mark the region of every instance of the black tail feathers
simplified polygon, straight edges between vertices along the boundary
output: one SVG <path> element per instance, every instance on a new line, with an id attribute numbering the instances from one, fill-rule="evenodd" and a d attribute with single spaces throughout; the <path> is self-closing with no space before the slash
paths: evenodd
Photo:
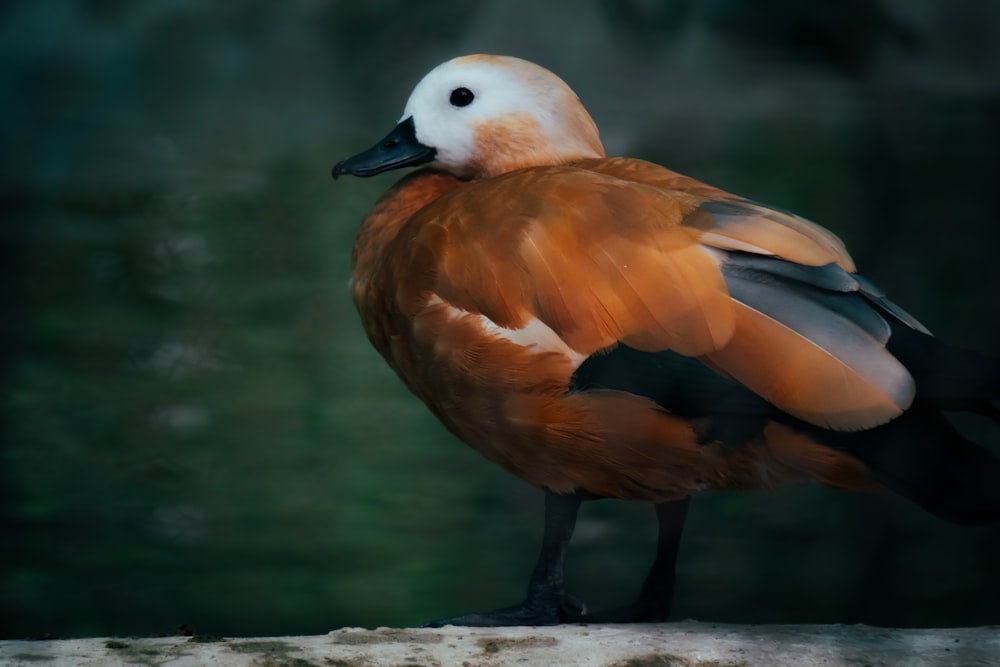
<path id="1" fill-rule="evenodd" d="M 1000 424 L 1000 410 L 990 401 L 1000 398 L 1000 360 L 950 345 L 925 334 L 897 324 L 887 347 L 910 371 L 916 382 L 916 397 L 912 406 L 904 415 L 883 426 L 862 433 L 836 434 L 837 443 L 832 445 L 848 450 L 868 465 L 874 477 L 882 484 L 942 518 L 961 524 L 985 524 L 1000 521 L 1000 462 L 984 448 L 961 435 L 944 415 L 946 411 L 970 411 L 978 413 Z"/>
<path id="2" fill-rule="evenodd" d="M 887 346 L 888 351 L 905 365 L 916 382 L 917 398 L 933 400 L 943 409 L 967 409 L 988 413 L 992 410 L 986 406 L 993 399 L 1000 399 L 1000 360 L 986 355 L 952 345 L 930 335 L 922 333 L 905 326 L 894 325 Z"/>
<path id="3" fill-rule="evenodd" d="M 973 525 L 1000 522 L 1000 462 L 982 447 L 963 437 L 943 415 L 938 407 L 920 401 L 901 417 L 886 425 L 863 433 L 837 434 L 843 438 L 842 447 L 855 455 L 867 465 L 878 482 L 937 516 L 956 523 Z"/>

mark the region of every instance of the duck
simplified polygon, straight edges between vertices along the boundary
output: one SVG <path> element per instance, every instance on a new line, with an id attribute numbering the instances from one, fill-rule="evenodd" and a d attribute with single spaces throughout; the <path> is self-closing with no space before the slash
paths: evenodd
<path id="1" fill-rule="evenodd" d="M 522 603 L 433 621 L 429 625 L 502 626 L 594 622 L 665 621 L 672 608 L 680 541 L 691 497 L 700 491 L 769 489 L 784 483 L 811 482 L 846 491 L 892 491 L 949 522 L 990 525 L 1000 520 L 1000 463 L 984 447 L 960 434 L 945 416 L 950 411 L 974 412 L 1000 423 L 1000 361 L 944 342 L 861 274 L 841 240 L 822 226 L 780 208 L 743 198 L 645 160 L 606 156 L 596 124 L 568 84 L 546 68 L 516 57 L 480 54 L 454 58 L 432 69 L 416 84 L 395 127 L 372 147 L 335 164 L 331 175 L 365 177 L 415 166 L 385 193 L 361 222 L 352 255 L 351 290 L 365 333 L 385 361 L 452 434 L 494 463 L 544 492 L 545 519 L 542 547 Z M 655 559 L 636 600 L 615 609 L 590 610 L 565 587 L 565 561 L 582 502 L 605 498 L 651 503 L 659 529 Z"/>

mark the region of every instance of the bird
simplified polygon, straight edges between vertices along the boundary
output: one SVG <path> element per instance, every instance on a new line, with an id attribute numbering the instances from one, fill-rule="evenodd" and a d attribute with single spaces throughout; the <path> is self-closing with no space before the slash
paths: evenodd
<path id="1" fill-rule="evenodd" d="M 1000 461 L 951 426 L 948 411 L 974 412 L 1000 423 L 1000 361 L 938 339 L 861 273 L 840 239 L 822 226 L 780 208 L 757 203 L 639 158 L 607 157 L 596 125 L 570 86 L 548 69 L 517 57 L 479 54 L 454 58 L 430 70 L 415 86 L 394 129 L 374 146 L 334 165 L 331 175 L 364 177 L 416 166 L 385 192 L 361 222 L 352 255 L 351 290 L 366 335 L 402 381 L 454 435 L 492 462 L 545 492 L 545 520 L 541 549 L 522 603 L 433 621 L 428 625 L 501 626 L 596 622 L 650 622 L 668 619 L 673 603 L 678 550 L 691 496 L 705 490 L 768 489 L 782 483 L 807 481 L 851 491 L 892 491 L 951 523 L 988 524 L 1000 521 Z M 582 502 L 605 498 L 652 503 L 658 522 L 657 553 L 636 600 L 620 607 L 593 611 L 567 590 L 564 573 L 568 549 Z"/>

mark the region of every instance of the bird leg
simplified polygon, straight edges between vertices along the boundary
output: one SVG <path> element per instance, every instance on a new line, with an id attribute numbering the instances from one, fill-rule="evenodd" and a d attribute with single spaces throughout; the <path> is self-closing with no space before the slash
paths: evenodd
<path id="1" fill-rule="evenodd" d="M 654 622 L 665 621 L 671 612 L 675 585 L 676 563 L 679 545 L 690 500 L 690 496 L 679 500 L 659 503 L 655 506 L 658 524 L 658 541 L 656 557 L 637 600 L 632 604 L 619 608 L 587 614 L 577 620 L 589 623 L 609 623 Z"/>
<path id="2" fill-rule="evenodd" d="M 545 504 L 545 524 L 542 548 L 530 580 L 526 599 L 519 605 L 481 613 L 472 613 L 428 622 L 425 627 L 439 627 L 447 625 L 490 627 L 555 625 L 560 623 L 586 620 L 583 604 L 566 594 L 564 582 L 564 566 L 567 549 L 575 527 L 578 511 L 583 498 L 581 494 L 558 494 L 546 491 Z"/>
<path id="3" fill-rule="evenodd" d="M 660 503 L 655 506 L 658 525 L 658 540 L 656 557 L 637 599 L 632 605 L 588 614 L 583 604 L 565 592 L 564 567 L 568 546 L 575 527 L 578 511 L 585 494 L 557 494 L 547 491 L 545 501 L 545 525 L 542 549 L 530 580 L 526 599 L 519 605 L 481 613 L 472 613 L 428 622 L 426 627 L 440 627 L 446 625 L 490 627 L 554 625 L 569 622 L 602 623 L 654 622 L 667 620 L 671 610 L 675 585 L 676 561 L 690 498 Z"/>

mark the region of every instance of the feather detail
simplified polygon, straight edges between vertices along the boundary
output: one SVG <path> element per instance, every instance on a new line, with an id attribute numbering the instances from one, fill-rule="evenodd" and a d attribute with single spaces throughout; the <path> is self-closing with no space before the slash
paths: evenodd
<path id="1" fill-rule="evenodd" d="M 914 384 L 906 369 L 865 331 L 843 318 L 831 317 L 814 304 L 786 293 L 755 295 L 755 304 L 768 310 L 760 310 L 733 297 L 736 308 L 736 330 L 730 343 L 705 357 L 711 364 L 785 411 L 807 422 L 839 430 L 857 430 L 874 427 L 899 415 L 912 401 Z M 775 314 L 767 301 L 776 297 L 790 308 L 797 309 L 796 315 Z M 818 326 L 809 326 L 804 320 L 817 317 Z"/>
<path id="2" fill-rule="evenodd" d="M 764 207 L 749 201 L 732 199 L 728 200 L 703 202 L 697 215 L 692 216 L 685 224 L 707 228 L 700 241 L 705 244 L 726 250 L 739 250 L 777 256 L 790 261 L 813 266 L 834 263 L 850 273 L 855 270 L 854 263 L 840 239 L 820 226 L 796 215 Z M 706 213 L 712 219 L 706 223 L 703 217 Z"/>

